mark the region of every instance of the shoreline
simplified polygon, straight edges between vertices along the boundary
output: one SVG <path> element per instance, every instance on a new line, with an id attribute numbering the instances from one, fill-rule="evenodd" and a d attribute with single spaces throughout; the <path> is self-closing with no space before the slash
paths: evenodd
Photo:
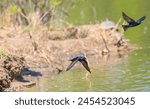
<path id="1" fill-rule="evenodd" d="M 24 78 L 20 80 L 15 80 L 11 82 L 11 86 L 6 90 L 9 91 L 26 91 L 28 90 L 35 85 L 39 87 L 39 89 L 35 89 L 38 91 L 42 91 L 41 87 L 44 82 L 45 77 L 51 73 L 55 73 L 58 74 L 65 70 L 65 69 L 69 62 L 68 60 L 74 56 L 80 54 L 86 55 L 90 64 L 92 67 L 96 67 L 95 61 L 98 58 L 105 61 L 105 57 L 109 56 L 110 55 L 111 56 L 110 61 L 108 64 L 112 64 L 114 59 L 120 58 L 126 55 L 137 48 L 136 46 L 129 43 L 124 39 L 122 40 L 124 41 L 120 46 L 116 46 L 116 42 L 117 43 L 119 39 L 123 38 L 121 31 L 117 28 L 113 28 L 107 29 L 100 28 L 99 24 L 94 24 L 92 25 L 85 25 L 77 27 L 72 27 L 64 29 L 58 30 L 48 30 L 41 27 L 37 29 L 29 30 L 22 30 L 22 29 L 6 31 L 5 29 L 1 29 L 0 35 L 1 41 L 0 49 L 7 51 L 10 54 L 16 55 L 19 57 L 24 57 L 25 61 L 25 68 L 21 74 L 21 76 Z"/>

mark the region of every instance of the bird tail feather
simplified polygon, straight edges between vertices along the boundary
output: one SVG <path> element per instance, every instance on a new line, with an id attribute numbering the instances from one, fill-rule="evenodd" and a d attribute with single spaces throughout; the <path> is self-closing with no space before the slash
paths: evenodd
<path id="1" fill-rule="evenodd" d="M 122 25 L 122 26 L 125 32 L 129 27 L 127 26 L 129 25 Z"/>

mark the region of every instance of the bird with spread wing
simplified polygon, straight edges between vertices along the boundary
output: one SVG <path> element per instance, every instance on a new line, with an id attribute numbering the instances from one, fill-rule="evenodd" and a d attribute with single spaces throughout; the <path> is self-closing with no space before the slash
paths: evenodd
<path id="1" fill-rule="evenodd" d="M 141 24 L 141 22 L 147 17 L 145 16 L 142 17 L 136 21 L 128 16 L 123 12 L 122 13 L 123 19 L 129 24 L 125 25 L 122 25 L 122 26 L 125 32 L 128 28 L 137 26 L 137 25 Z"/>
<path id="2" fill-rule="evenodd" d="M 81 62 L 85 69 L 90 73 L 91 73 L 88 63 L 85 56 L 81 55 L 80 55 L 78 56 L 77 56 L 73 58 L 70 60 L 71 62 L 69 66 L 67 67 L 66 71 L 70 70 L 78 61 Z"/>

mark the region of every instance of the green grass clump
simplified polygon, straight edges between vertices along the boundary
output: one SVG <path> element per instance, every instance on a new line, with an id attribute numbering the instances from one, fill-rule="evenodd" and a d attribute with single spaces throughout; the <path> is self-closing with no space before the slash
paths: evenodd
<path id="1" fill-rule="evenodd" d="M 0 50 L 0 57 L 3 57 L 8 55 L 8 53 L 4 50 Z"/>

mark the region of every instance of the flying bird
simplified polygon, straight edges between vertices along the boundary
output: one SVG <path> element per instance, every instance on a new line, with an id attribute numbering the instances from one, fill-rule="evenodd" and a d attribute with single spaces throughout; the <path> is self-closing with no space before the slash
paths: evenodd
<path id="1" fill-rule="evenodd" d="M 127 25 L 122 25 L 122 26 L 125 32 L 129 27 L 134 27 L 140 24 L 141 24 L 141 22 L 147 17 L 145 16 L 142 17 L 136 21 L 128 16 L 123 12 L 122 13 L 123 19 L 129 24 Z"/>
<path id="2" fill-rule="evenodd" d="M 66 71 L 70 70 L 78 61 L 82 63 L 82 64 L 85 68 L 87 71 L 91 73 L 90 69 L 88 65 L 88 63 L 85 56 L 81 55 L 77 56 L 73 58 L 70 60 L 71 62 L 69 66 L 67 67 Z"/>

